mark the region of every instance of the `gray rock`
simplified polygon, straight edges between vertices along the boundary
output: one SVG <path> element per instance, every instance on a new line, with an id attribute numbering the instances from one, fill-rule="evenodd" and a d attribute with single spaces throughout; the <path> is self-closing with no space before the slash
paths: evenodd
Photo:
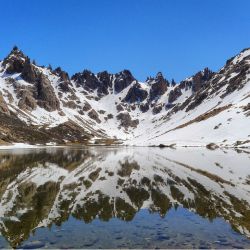
<path id="1" fill-rule="evenodd" d="M 97 123 L 101 123 L 101 119 L 100 121 L 99 116 L 97 112 L 93 109 L 90 111 L 89 110 L 88 116 L 92 119 L 96 121 Z"/>
<path id="2" fill-rule="evenodd" d="M 171 103 L 177 100 L 179 96 L 180 97 L 182 94 L 181 90 L 178 86 L 173 89 L 175 90 L 171 90 L 169 94 L 168 102 Z"/>
<path id="3" fill-rule="evenodd" d="M 4 99 L 1 90 L 0 92 L 0 112 L 2 112 L 6 114 L 10 114 L 8 107 Z"/>
<path id="4" fill-rule="evenodd" d="M 57 110 L 60 108 L 60 104 L 54 92 L 54 90 L 48 78 L 44 74 L 40 74 L 38 80 L 36 84 L 36 90 L 37 98 L 38 102 L 37 102 L 39 106 L 51 112 L 52 111 Z"/>
<path id="5" fill-rule="evenodd" d="M 131 84 L 135 79 L 129 70 L 123 70 L 123 71 L 117 74 L 115 74 L 114 89 L 116 93 L 118 93 L 120 92 Z"/>
<path id="6" fill-rule="evenodd" d="M 138 119 L 132 120 L 132 119 L 129 113 L 121 113 L 117 115 L 117 119 L 120 120 L 120 126 L 125 127 L 123 128 L 133 127 L 137 127 L 138 123 L 139 125 L 139 121 Z"/>
<path id="7" fill-rule="evenodd" d="M 139 83 L 136 83 L 136 84 L 132 86 L 129 90 L 127 94 L 123 100 L 124 101 L 129 103 L 140 102 L 146 99 L 148 95 L 147 91 L 142 89 Z"/>

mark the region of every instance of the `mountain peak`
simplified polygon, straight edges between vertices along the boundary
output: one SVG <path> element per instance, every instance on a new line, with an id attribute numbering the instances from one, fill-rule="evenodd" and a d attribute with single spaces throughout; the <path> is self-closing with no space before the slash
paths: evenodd
<path id="1" fill-rule="evenodd" d="M 155 76 L 147 79 L 146 83 L 138 82 L 129 70 L 125 69 L 115 74 L 104 71 L 97 74 L 87 70 L 74 74 L 71 78 L 59 67 L 49 71 L 40 66 L 30 62 L 29 57 L 25 56 L 21 50 L 15 46 L 1 66 L 0 79 L 0 100 L 0 107 L 0 114 L 11 116 L 8 121 L 12 123 L 18 119 L 23 123 L 23 130 L 12 128 L 8 123 L 3 125 L 11 131 L 4 137 L 6 141 L 24 140 L 29 142 L 26 127 L 35 133 L 39 133 L 33 141 L 53 140 L 57 142 L 70 141 L 77 141 L 85 143 L 92 143 L 91 138 L 123 140 L 129 140 L 137 145 L 145 142 L 146 145 L 156 145 L 160 143 L 167 143 L 177 136 L 177 141 L 182 141 L 185 134 L 185 140 L 196 141 L 202 145 L 206 142 L 201 139 L 203 132 L 212 134 L 211 142 L 220 142 L 225 140 L 224 134 L 217 131 L 228 131 L 229 125 L 232 119 L 232 126 L 240 127 L 242 123 L 240 119 L 233 119 L 241 113 L 245 122 L 249 122 L 249 83 L 248 77 L 250 66 L 250 49 L 246 49 L 235 57 L 235 65 L 232 61 L 216 74 L 207 67 L 188 78 L 178 84 L 173 80 L 169 82 L 164 76 L 162 72 L 158 72 Z M 234 137 L 230 145 L 239 139 L 247 141 L 248 131 L 240 130 L 232 130 Z M 237 99 L 224 97 L 233 93 L 237 90 Z M 33 125 L 41 125 L 41 129 L 34 130 Z M 208 125 L 203 130 L 199 123 Z M 44 126 L 50 128 L 45 131 Z M 204 122 L 209 118 L 209 123 Z M 189 133 L 196 129 L 195 133 Z M 231 110 L 225 113 L 224 110 Z"/>
<path id="2" fill-rule="evenodd" d="M 27 57 L 23 52 L 22 50 L 21 50 L 16 46 L 15 45 L 9 54 L 6 58 L 16 57 L 17 58 L 21 58 L 25 60 Z"/>
<path id="3" fill-rule="evenodd" d="M 124 70 L 116 74 L 115 75 L 114 88 L 115 92 L 118 93 L 120 92 L 127 87 L 134 81 L 136 80 L 130 71 L 126 69 L 124 69 Z"/>
<path id="4" fill-rule="evenodd" d="M 158 72 L 156 75 L 155 79 L 160 80 L 160 79 L 164 79 L 164 77 L 162 73 L 163 72 Z"/>
<path id="5" fill-rule="evenodd" d="M 3 61 L 3 66 L 5 67 L 6 71 L 6 73 L 10 74 L 14 73 L 18 73 L 22 72 L 22 71 L 24 64 L 28 57 L 16 46 L 15 45 L 9 54 Z"/>

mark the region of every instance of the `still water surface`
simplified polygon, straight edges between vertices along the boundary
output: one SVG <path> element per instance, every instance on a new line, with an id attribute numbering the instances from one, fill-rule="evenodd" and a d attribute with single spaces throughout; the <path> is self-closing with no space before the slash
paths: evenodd
<path id="1" fill-rule="evenodd" d="M 250 153 L 246 150 L 218 150 L 212 151 L 199 148 L 180 149 L 140 148 L 68 148 L 53 148 L 0 151 L 0 248 L 138 248 L 250 248 Z"/>

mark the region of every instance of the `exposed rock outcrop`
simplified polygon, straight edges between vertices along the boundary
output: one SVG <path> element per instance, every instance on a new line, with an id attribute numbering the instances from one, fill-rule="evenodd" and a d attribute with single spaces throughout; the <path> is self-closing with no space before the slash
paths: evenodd
<path id="1" fill-rule="evenodd" d="M 199 71 L 198 73 L 193 76 L 192 83 L 192 89 L 195 93 L 196 92 L 202 88 L 205 84 L 208 81 L 213 77 L 214 73 L 210 69 L 206 68 L 202 71 Z"/>
<path id="2" fill-rule="evenodd" d="M 18 103 L 18 107 L 23 110 L 27 110 L 32 111 L 30 110 L 36 109 L 37 105 L 37 102 L 34 97 L 32 92 L 28 89 L 21 89 L 18 91 L 18 95 L 17 95 L 20 99 Z"/>
<path id="3" fill-rule="evenodd" d="M 120 104 L 119 103 L 116 107 L 116 108 L 118 112 L 123 111 L 124 111 L 124 109 L 122 105 Z"/>
<path id="4" fill-rule="evenodd" d="M 70 81 L 70 79 L 68 73 L 64 71 L 59 67 L 58 67 L 52 72 L 55 74 L 59 76 L 60 77 L 60 81 L 67 82 L 71 85 L 72 85 Z"/>
<path id="5" fill-rule="evenodd" d="M 73 80 L 76 82 L 77 86 L 82 86 L 85 90 L 90 91 L 98 90 L 97 91 L 97 92 L 100 97 L 108 94 L 108 88 L 112 87 L 112 76 L 106 71 L 98 73 L 97 76 L 90 71 L 89 70 L 85 70 L 81 73 L 74 74 L 72 77 L 72 81 Z"/>
<path id="6" fill-rule="evenodd" d="M 137 83 L 133 85 L 129 90 L 127 94 L 123 100 L 124 101 L 130 103 L 141 102 L 147 98 L 148 94 L 146 90 L 142 89 L 141 85 Z"/>
<path id="7" fill-rule="evenodd" d="M 21 51 L 15 46 L 10 53 L 3 61 L 3 65 L 5 68 L 7 74 L 20 73 L 22 72 L 26 58 L 22 51 Z"/>
<path id="8" fill-rule="evenodd" d="M 107 95 L 109 93 L 108 89 L 111 88 L 112 88 L 112 82 L 113 76 L 106 71 L 102 71 L 104 72 L 101 72 L 97 74 L 97 78 L 98 78 L 101 84 L 100 85 L 98 89 L 99 96 L 100 94 Z"/>
<path id="9" fill-rule="evenodd" d="M 144 104 L 143 102 L 142 105 L 141 103 L 139 107 L 140 109 L 143 113 L 144 113 L 148 111 L 149 109 L 149 104 L 147 103 Z"/>
<path id="10" fill-rule="evenodd" d="M 81 73 L 77 73 L 72 76 L 72 80 L 74 80 L 76 82 L 77 86 L 81 86 L 88 91 L 92 91 L 98 88 L 99 82 L 95 75 L 90 71 L 89 70 L 85 70 Z"/>
<path id="11" fill-rule="evenodd" d="M 84 111 L 88 111 L 92 108 L 90 104 L 87 102 L 85 102 L 82 109 Z"/>
<path id="12" fill-rule="evenodd" d="M 179 98 L 182 94 L 181 90 L 179 86 L 178 86 L 173 89 L 175 90 L 171 90 L 169 94 L 168 101 L 170 103 L 172 103 L 178 99 L 178 96 Z"/>
<path id="13" fill-rule="evenodd" d="M 162 104 L 157 104 L 159 105 L 155 105 L 152 110 L 153 114 L 157 114 L 160 113 L 163 107 Z"/>
<path id="14" fill-rule="evenodd" d="M 52 72 L 55 74 L 60 77 L 60 81 L 59 85 L 60 89 L 64 92 L 71 92 L 73 95 L 73 91 L 71 90 L 72 84 L 70 80 L 70 78 L 67 72 L 63 71 L 60 67 L 58 67 Z"/>
<path id="15" fill-rule="evenodd" d="M 150 100 L 153 100 L 158 98 L 166 92 L 169 85 L 169 83 L 163 76 L 161 72 L 159 72 L 156 76 L 156 78 L 152 80 L 149 81 L 149 84 L 151 84 L 150 95 Z"/>
<path id="16" fill-rule="evenodd" d="M 92 119 L 96 121 L 97 123 L 101 123 L 101 119 L 100 121 L 99 116 L 97 112 L 93 109 L 92 110 L 88 112 L 88 116 Z"/>
<path id="17" fill-rule="evenodd" d="M 22 78 L 26 81 L 30 83 L 34 83 L 38 80 L 39 76 L 39 72 L 36 71 L 38 70 L 36 70 L 34 65 L 30 63 L 30 59 L 28 58 L 26 58 L 23 69 L 21 75 Z"/>
<path id="18" fill-rule="evenodd" d="M 38 105 L 48 111 L 51 111 L 58 110 L 60 106 L 60 103 L 56 96 L 53 88 L 50 81 L 49 80 L 45 75 L 41 73 L 38 78 L 36 85 L 36 97 L 38 101 Z"/>
<path id="19" fill-rule="evenodd" d="M 115 74 L 114 89 L 116 93 L 118 93 L 120 92 L 131 84 L 135 79 L 129 70 L 123 70 L 122 72 Z"/>
<path id="20" fill-rule="evenodd" d="M 0 112 L 7 114 L 9 114 L 10 113 L 7 105 L 4 99 L 1 90 L 0 92 Z"/>
<path id="21" fill-rule="evenodd" d="M 120 120 L 120 126 L 125 128 L 126 130 L 129 127 L 135 128 L 139 124 L 139 120 L 137 119 L 132 120 L 134 119 L 132 119 L 129 113 L 120 113 L 117 115 L 117 119 Z"/>

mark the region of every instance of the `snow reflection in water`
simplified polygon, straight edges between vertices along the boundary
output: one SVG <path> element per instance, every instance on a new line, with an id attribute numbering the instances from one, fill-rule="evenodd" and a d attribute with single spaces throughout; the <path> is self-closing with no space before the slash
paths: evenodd
<path id="1" fill-rule="evenodd" d="M 38 247 L 56 248 L 61 247 L 81 248 L 116 247 L 147 248 L 158 247 L 164 248 L 173 247 L 250 247 L 250 176 L 249 159 L 250 155 L 248 151 L 220 150 L 211 151 L 199 148 L 194 149 L 124 148 L 93 148 L 88 149 L 72 148 L 61 148 L 31 149 L 0 152 L 0 228 L 2 236 L 0 240 L 0 247 L 19 246 L 31 248 Z"/>

